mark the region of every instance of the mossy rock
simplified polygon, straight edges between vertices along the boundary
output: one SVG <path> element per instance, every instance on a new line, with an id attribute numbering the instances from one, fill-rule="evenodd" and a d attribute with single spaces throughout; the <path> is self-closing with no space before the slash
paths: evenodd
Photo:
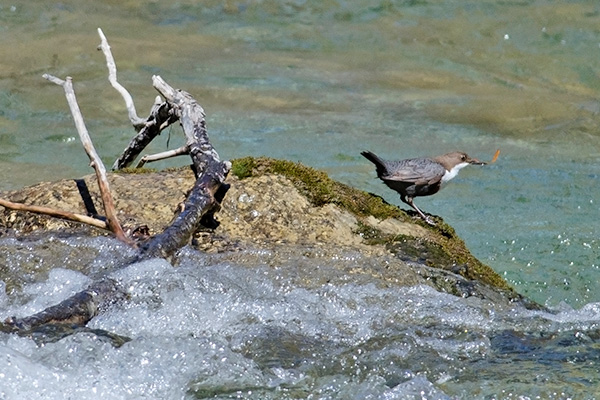
<path id="1" fill-rule="evenodd" d="M 407 212 L 386 202 L 380 197 L 332 180 L 326 173 L 294 162 L 264 158 L 246 157 L 232 161 L 232 172 L 227 180 L 231 187 L 215 217 L 222 223 L 217 229 L 204 230 L 196 235 L 194 242 L 196 247 L 208 253 L 222 253 L 248 248 L 273 248 L 277 246 L 302 252 L 304 248 L 320 249 L 314 252 L 358 251 L 365 257 L 374 259 L 395 259 L 403 271 L 412 268 L 421 272 L 427 285 L 436 279 L 443 291 L 463 296 L 463 289 L 454 290 L 451 281 L 456 277 L 504 291 L 509 299 L 521 299 L 499 275 L 472 255 L 452 228 L 439 217 L 435 217 L 436 226 L 427 225 L 411 211 Z M 120 220 L 127 227 L 147 226 L 152 234 L 160 232 L 171 220 L 195 179 L 193 172 L 188 167 L 140 174 L 108 174 Z M 79 191 L 72 179 L 57 182 L 43 183 L 0 195 L 13 201 L 45 206 L 80 213 L 86 213 Z M 20 236 L 53 232 L 84 234 L 108 234 L 107 232 L 46 216 L 8 210 L 0 210 L 0 237 L 16 232 Z M 363 273 L 385 275 L 383 279 L 398 285 L 401 280 L 394 268 L 385 271 L 382 263 L 379 273 L 374 266 Z M 84 177 L 96 207 L 100 208 L 101 203 L 94 175 Z M 404 280 L 406 285 L 417 284 L 414 276 Z"/>
<path id="2" fill-rule="evenodd" d="M 246 157 L 232 161 L 232 173 L 240 179 L 255 177 L 266 174 L 275 174 L 284 176 L 289 179 L 300 192 L 315 206 L 319 207 L 328 204 L 333 204 L 353 214 L 358 220 L 356 233 L 362 236 L 365 243 L 373 245 L 383 245 L 401 260 L 443 269 L 460 275 L 471 280 L 475 279 L 500 289 L 512 291 L 507 282 L 490 267 L 482 263 L 472 255 L 452 228 L 439 217 L 435 217 L 436 226 L 431 226 L 395 206 L 388 203 L 378 196 L 349 186 L 333 180 L 325 173 L 299 163 L 262 157 Z M 414 224 L 414 234 L 383 232 L 372 225 L 369 216 L 381 221 L 391 219 L 405 223 Z"/>

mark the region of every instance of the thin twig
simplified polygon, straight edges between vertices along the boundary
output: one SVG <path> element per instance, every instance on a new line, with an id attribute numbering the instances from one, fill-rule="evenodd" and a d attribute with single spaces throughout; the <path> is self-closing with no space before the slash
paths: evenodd
<path id="1" fill-rule="evenodd" d="M 170 158 L 182 155 L 188 154 L 189 150 L 187 145 L 182 146 L 182 147 L 175 149 L 155 154 L 142 157 L 136 166 L 136 168 L 140 168 L 144 166 L 147 162 L 153 162 Z"/>
<path id="2" fill-rule="evenodd" d="M 120 93 L 124 100 L 127 108 L 130 120 L 134 127 L 138 131 L 144 127 L 146 120 L 138 117 L 132 97 L 125 87 L 122 86 L 117 80 L 117 70 L 115 62 L 107 40 L 101 28 L 98 28 L 98 33 L 101 39 L 101 43 L 98 50 L 102 50 L 105 56 L 109 75 L 108 79 L 112 86 Z"/>
<path id="3" fill-rule="evenodd" d="M 67 77 L 64 81 L 58 78 L 48 74 L 43 74 L 44 78 L 58 85 L 62 86 L 65 92 L 65 96 L 69 105 L 75 124 L 77 130 L 84 148 L 90 159 L 90 164 L 95 170 L 98 183 L 104 207 L 108 227 L 118 239 L 126 243 L 131 244 L 131 240 L 127 238 L 121 226 L 116 217 L 116 213 L 107 177 L 105 168 L 93 145 L 77 102 L 73 88 L 71 77 Z"/>
<path id="4" fill-rule="evenodd" d="M 20 211 L 25 211 L 34 213 L 47 215 L 71 221 L 80 222 L 103 229 L 108 229 L 106 222 L 98 219 L 83 215 L 65 211 L 55 210 L 47 207 L 23 204 L 21 203 L 15 203 L 4 199 L 0 199 L 0 206 L 10 209 Z"/>

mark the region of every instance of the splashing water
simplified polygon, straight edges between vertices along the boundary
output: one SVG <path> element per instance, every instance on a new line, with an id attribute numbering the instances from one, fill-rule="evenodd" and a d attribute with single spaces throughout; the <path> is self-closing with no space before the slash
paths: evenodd
<path id="1" fill-rule="evenodd" d="M 37 345 L 31 338 L 0 334 L 0 394 L 5 398 L 128 398 L 359 399 L 371 398 L 392 399 L 421 398 L 433 399 L 498 397 L 515 398 L 520 394 L 548 397 L 580 396 L 593 391 L 600 381 L 592 372 L 600 359 L 598 350 L 600 305 L 593 303 L 579 310 L 563 309 L 552 313 L 497 306 L 476 298 L 460 298 L 438 292 L 427 286 L 394 287 L 377 280 L 332 279 L 336 264 L 352 262 L 358 269 L 372 262 L 352 253 L 326 258 L 289 254 L 284 262 L 272 266 L 273 252 L 262 250 L 232 254 L 208 255 L 184 248 L 176 267 L 160 259 L 145 261 L 110 273 L 128 292 L 129 301 L 114 306 L 91 321 L 87 327 L 121 335 L 132 339 L 119 347 L 95 331 L 77 333 L 59 341 Z M 82 273 L 54 267 L 44 279 L 23 286 L 21 296 L 2 296 L 3 310 L 1 317 L 25 315 L 64 298 L 85 286 L 91 279 Z M 76 239 L 77 245 L 103 251 L 111 263 L 110 249 L 122 246 L 107 239 L 95 238 L 88 243 Z"/>

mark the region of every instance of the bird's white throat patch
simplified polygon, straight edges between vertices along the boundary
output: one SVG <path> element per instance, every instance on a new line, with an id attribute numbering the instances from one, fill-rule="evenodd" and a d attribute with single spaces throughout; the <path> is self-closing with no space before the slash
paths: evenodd
<path id="1" fill-rule="evenodd" d="M 452 179 L 452 178 L 456 177 L 461 168 L 463 168 L 470 164 L 466 162 L 462 163 L 458 164 L 451 169 L 452 170 L 446 171 L 442 178 L 442 184 L 446 183 Z"/>

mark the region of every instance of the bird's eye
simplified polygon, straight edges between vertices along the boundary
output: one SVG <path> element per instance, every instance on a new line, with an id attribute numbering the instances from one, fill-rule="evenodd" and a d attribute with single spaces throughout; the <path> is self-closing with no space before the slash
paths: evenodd
<path id="1" fill-rule="evenodd" d="M 466 156 L 465 155 L 461 155 L 461 160 L 464 161 L 466 160 Z"/>

